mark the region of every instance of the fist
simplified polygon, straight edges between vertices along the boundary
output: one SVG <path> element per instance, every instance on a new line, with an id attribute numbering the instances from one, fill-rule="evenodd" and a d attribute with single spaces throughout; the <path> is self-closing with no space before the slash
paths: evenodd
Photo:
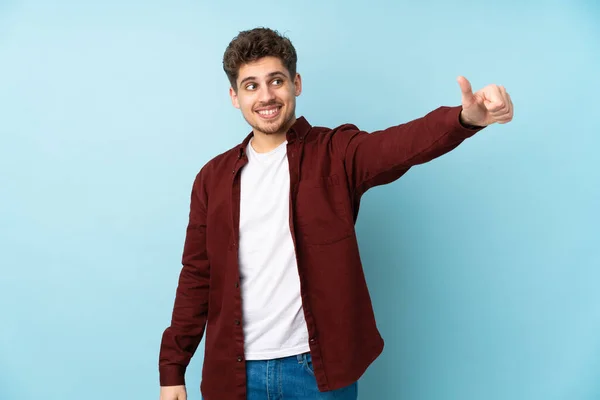
<path id="1" fill-rule="evenodd" d="M 479 126 L 487 126 L 495 123 L 504 124 L 510 122 L 513 117 L 513 104 L 510 96 L 503 86 L 491 84 L 473 93 L 470 82 L 465 78 L 461 76 L 457 79 L 462 95 L 462 111 L 460 116 L 461 120 L 464 124 Z"/>

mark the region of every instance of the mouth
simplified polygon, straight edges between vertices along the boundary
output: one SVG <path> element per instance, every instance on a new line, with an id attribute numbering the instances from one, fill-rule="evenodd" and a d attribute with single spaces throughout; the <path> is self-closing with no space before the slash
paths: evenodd
<path id="1" fill-rule="evenodd" d="M 271 107 L 267 107 L 261 108 L 255 111 L 261 119 L 267 120 L 271 120 L 278 117 L 280 114 L 282 106 L 269 106 Z"/>

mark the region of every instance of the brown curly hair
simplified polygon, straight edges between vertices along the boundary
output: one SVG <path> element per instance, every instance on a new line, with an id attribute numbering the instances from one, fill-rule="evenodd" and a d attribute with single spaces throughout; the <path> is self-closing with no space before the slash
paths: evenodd
<path id="1" fill-rule="evenodd" d="M 238 77 L 240 67 L 246 63 L 254 61 L 264 57 L 271 56 L 279 58 L 287 69 L 292 80 L 296 74 L 297 54 L 295 49 L 290 40 L 276 31 L 268 28 L 260 27 L 240 32 L 230 43 L 226 49 L 223 58 L 223 68 L 230 82 L 232 88 L 237 91 L 237 86 L 236 82 Z"/>

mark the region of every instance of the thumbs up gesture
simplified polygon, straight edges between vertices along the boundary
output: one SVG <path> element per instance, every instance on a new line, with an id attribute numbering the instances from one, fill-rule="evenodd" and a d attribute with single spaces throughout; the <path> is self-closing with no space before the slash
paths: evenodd
<path id="1" fill-rule="evenodd" d="M 459 76 L 457 80 L 462 93 L 462 109 L 460 117 L 462 123 L 468 125 L 480 126 L 484 127 L 495 123 L 504 124 L 510 122 L 513 117 L 513 105 L 510 96 L 503 86 L 492 84 L 485 87 L 474 93 L 470 83 L 465 77 Z"/>

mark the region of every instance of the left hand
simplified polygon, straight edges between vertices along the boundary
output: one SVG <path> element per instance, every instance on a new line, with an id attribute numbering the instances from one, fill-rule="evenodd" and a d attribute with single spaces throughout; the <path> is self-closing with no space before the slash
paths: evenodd
<path id="1" fill-rule="evenodd" d="M 513 117 L 513 105 L 510 96 L 503 86 L 492 84 L 485 87 L 474 93 L 472 91 L 471 84 L 465 77 L 459 76 L 457 80 L 462 92 L 462 110 L 460 116 L 461 122 L 464 124 L 483 127 L 496 123 L 503 124 L 510 122 Z"/>

